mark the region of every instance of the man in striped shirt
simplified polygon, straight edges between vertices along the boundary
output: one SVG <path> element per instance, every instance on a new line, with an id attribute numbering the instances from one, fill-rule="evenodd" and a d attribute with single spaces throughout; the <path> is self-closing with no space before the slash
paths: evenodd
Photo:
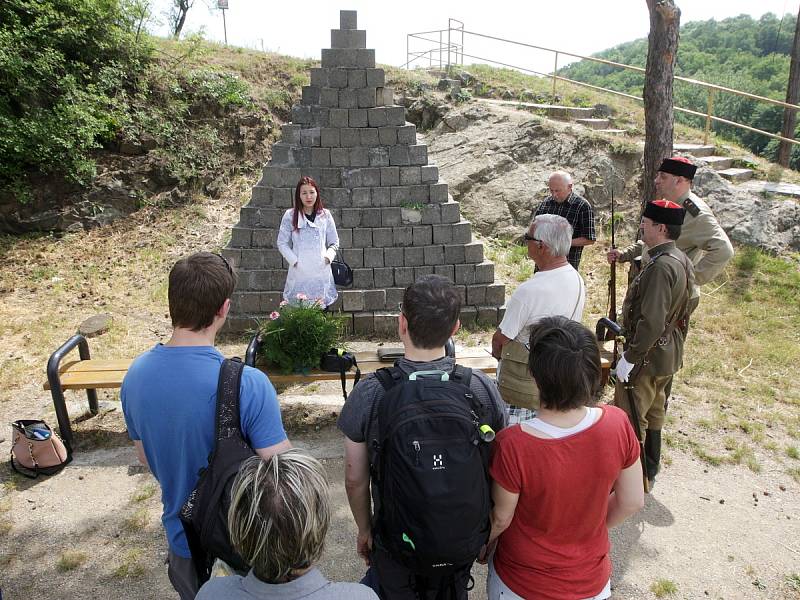
<path id="1" fill-rule="evenodd" d="M 572 191 L 573 183 L 571 175 L 564 171 L 554 171 L 548 181 L 550 194 L 532 214 L 532 219 L 541 214 L 554 214 L 566 218 L 572 226 L 573 230 L 572 243 L 567 258 L 569 263 L 578 271 L 583 247 L 593 244 L 596 239 L 593 210 L 588 201 Z"/>

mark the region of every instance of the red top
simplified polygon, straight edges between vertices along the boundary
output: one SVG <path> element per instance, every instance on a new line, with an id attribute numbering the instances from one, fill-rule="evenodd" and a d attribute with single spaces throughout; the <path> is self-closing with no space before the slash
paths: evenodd
<path id="1" fill-rule="evenodd" d="M 610 545 L 606 521 L 609 494 L 622 469 L 629 467 L 639 459 L 639 445 L 626 414 L 617 407 L 603 406 L 600 418 L 586 430 L 560 439 L 543 439 L 527 434 L 517 425 L 502 430 L 497 436 L 490 472 L 493 479 L 505 489 L 520 496 L 511 525 L 501 534 L 494 558 L 495 568 L 502 581 L 521 597 L 554 600 L 577 600 L 597 595 L 608 581 L 611 571 L 609 552 Z"/>

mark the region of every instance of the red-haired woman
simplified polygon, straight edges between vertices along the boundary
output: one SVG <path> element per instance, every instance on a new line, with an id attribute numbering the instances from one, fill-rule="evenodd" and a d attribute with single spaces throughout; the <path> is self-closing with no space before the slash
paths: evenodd
<path id="1" fill-rule="evenodd" d="M 286 211 L 282 218 L 277 239 L 278 249 L 289 264 L 289 268 L 283 294 L 285 300 L 291 302 L 305 297 L 311 300 L 319 300 L 322 305 L 326 307 L 333 303 L 338 296 L 330 267 L 331 261 L 335 258 L 339 243 L 336 227 L 331 212 L 324 208 L 318 185 L 311 177 L 305 176 L 298 181 L 295 191 L 294 207 Z"/>

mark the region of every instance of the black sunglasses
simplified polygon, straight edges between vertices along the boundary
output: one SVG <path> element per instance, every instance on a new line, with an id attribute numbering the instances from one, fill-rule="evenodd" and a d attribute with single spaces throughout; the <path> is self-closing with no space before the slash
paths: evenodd
<path id="1" fill-rule="evenodd" d="M 537 242 L 541 242 L 543 241 L 539 239 L 529 234 L 530 233 L 525 232 L 523 236 L 523 239 L 527 242 L 533 241 Z"/>
<path id="2" fill-rule="evenodd" d="M 234 274 L 233 270 L 230 264 L 221 254 L 217 253 L 211 253 L 213 254 L 219 258 L 224 264 L 229 273 L 233 276 Z"/>

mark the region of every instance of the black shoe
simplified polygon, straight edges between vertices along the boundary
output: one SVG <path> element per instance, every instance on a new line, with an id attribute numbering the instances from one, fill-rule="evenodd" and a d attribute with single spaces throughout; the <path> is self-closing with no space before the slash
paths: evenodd
<path id="1" fill-rule="evenodd" d="M 653 479 L 648 479 L 648 481 L 649 491 L 652 492 L 655 486 L 656 482 L 655 478 L 651 478 Z"/>

